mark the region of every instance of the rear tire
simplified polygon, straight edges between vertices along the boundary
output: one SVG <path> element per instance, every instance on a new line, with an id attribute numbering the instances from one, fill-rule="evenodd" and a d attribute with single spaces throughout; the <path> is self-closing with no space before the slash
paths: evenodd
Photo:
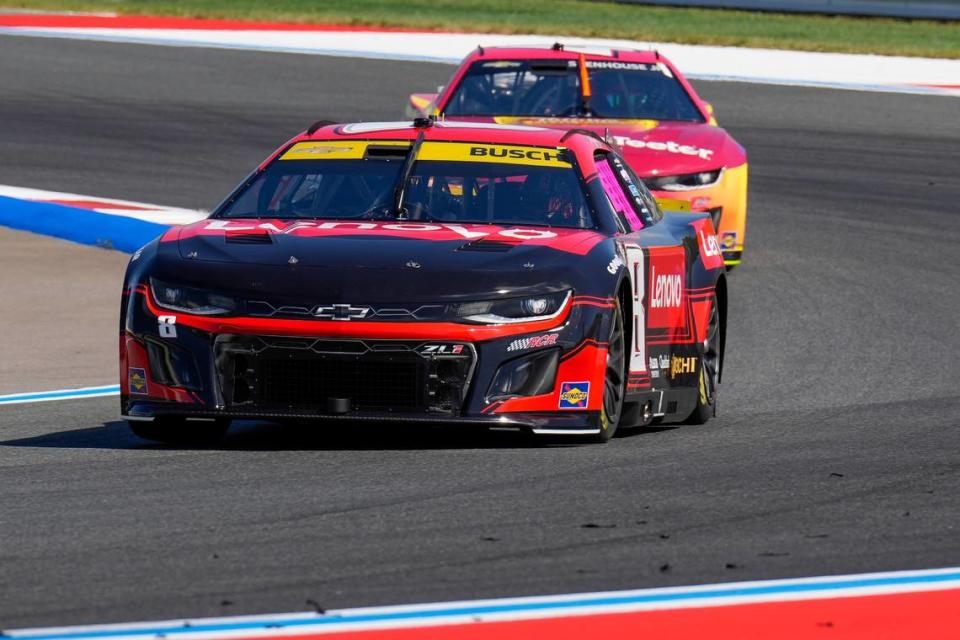
<path id="1" fill-rule="evenodd" d="M 697 398 L 697 403 L 687 422 L 691 424 L 703 424 L 716 415 L 716 410 L 721 361 L 721 321 L 719 312 L 717 296 L 715 292 L 711 301 L 711 313 L 708 325 L 706 338 L 702 344 L 698 381 Z"/>
<path id="2" fill-rule="evenodd" d="M 211 445 L 217 443 L 226 433 L 230 424 L 229 420 L 219 419 L 212 422 L 200 421 L 188 421 L 184 418 L 161 416 L 150 422 L 128 421 L 128 426 L 134 434 L 143 439 L 169 444 L 182 445 Z"/>
<path id="3" fill-rule="evenodd" d="M 625 340 L 623 314 L 618 300 L 615 306 L 608 340 L 607 357 L 603 393 L 603 404 L 600 414 L 600 432 L 590 439 L 596 442 L 607 442 L 613 437 L 619 425 L 623 412 L 626 382 Z"/>

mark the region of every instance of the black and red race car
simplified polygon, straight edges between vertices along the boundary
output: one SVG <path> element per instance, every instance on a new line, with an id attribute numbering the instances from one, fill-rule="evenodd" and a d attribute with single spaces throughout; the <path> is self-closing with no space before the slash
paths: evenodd
<path id="1" fill-rule="evenodd" d="M 120 329 L 121 409 L 136 434 L 160 441 L 204 440 L 222 436 L 232 419 L 430 422 L 527 430 L 539 434 L 567 434 L 605 441 L 620 427 L 662 422 L 705 421 L 713 414 L 723 356 L 727 294 L 724 262 L 708 213 L 662 214 L 658 204 L 614 148 L 593 132 L 482 123 L 444 123 L 422 118 L 414 122 L 317 125 L 290 141 L 259 166 L 205 221 L 172 229 L 134 254 L 126 274 Z"/>

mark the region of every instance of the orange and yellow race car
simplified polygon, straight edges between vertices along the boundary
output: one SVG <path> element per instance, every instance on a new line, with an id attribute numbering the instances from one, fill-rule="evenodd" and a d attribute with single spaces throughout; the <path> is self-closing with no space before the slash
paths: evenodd
<path id="1" fill-rule="evenodd" d="M 466 57 L 449 84 L 438 94 L 413 94 L 407 107 L 411 115 L 466 121 L 492 121 L 502 124 L 525 124 L 569 129 L 580 128 L 594 131 L 620 147 L 627 162 L 658 198 L 684 202 L 693 211 L 710 213 L 717 230 L 727 268 L 740 264 L 745 241 L 748 169 L 746 151 L 716 122 L 711 105 L 701 99 L 673 64 L 655 51 L 576 49 L 558 44 L 548 48 L 479 48 Z"/>

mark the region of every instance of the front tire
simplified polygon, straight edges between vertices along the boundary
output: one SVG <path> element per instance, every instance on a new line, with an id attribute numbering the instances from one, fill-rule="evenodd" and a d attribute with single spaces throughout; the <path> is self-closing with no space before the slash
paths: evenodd
<path id="1" fill-rule="evenodd" d="M 619 299 L 615 306 L 608 339 L 607 355 L 603 394 L 603 406 L 600 413 L 600 432 L 592 439 L 597 442 L 607 442 L 613 437 L 619 425 L 623 411 L 626 383 L 626 367 L 624 321 Z"/>
<path id="2" fill-rule="evenodd" d="M 212 422 L 188 421 L 184 418 L 161 416 L 149 422 L 133 421 L 128 421 L 128 425 L 132 432 L 139 437 L 144 439 L 167 444 L 182 445 L 211 445 L 217 443 L 226 433 L 230 424 L 229 420 L 218 419 Z"/>
<path id="3" fill-rule="evenodd" d="M 702 344 L 702 351 L 699 370 L 697 396 L 697 403 L 687 422 L 691 424 L 704 424 L 712 417 L 716 415 L 716 408 L 721 362 L 721 341 L 722 329 L 717 296 L 715 292 L 711 300 L 711 312 L 707 330 L 707 335 Z"/>

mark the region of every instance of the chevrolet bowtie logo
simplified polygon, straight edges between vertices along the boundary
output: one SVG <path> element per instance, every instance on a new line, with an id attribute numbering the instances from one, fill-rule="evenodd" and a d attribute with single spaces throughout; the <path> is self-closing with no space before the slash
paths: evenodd
<path id="1" fill-rule="evenodd" d="M 335 304 L 327 306 L 319 306 L 315 309 L 314 314 L 317 318 L 344 321 L 364 318 L 370 311 L 370 307 L 355 307 L 348 304 Z"/>

